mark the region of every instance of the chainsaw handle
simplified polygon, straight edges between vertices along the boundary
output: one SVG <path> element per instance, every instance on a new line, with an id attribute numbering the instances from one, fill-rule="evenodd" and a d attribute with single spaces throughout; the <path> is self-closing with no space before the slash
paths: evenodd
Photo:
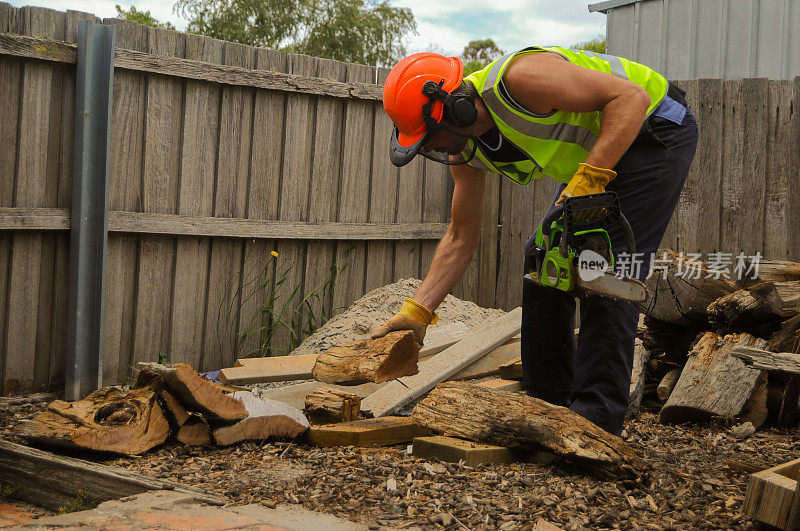
<path id="1" fill-rule="evenodd" d="M 542 231 L 543 235 L 549 237 L 552 223 L 559 219 L 563 214 L 564 208 L 563 204 L 557 206 L 548 213 L 542 222 Z"/>

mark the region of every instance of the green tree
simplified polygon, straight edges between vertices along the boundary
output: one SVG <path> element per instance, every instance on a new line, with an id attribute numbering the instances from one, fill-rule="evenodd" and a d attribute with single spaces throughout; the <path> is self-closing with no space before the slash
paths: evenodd
<path id="1" fill-rule="evenodd" d="M 484 40 L 474 40 L 469 42 L 465 47 L 462 53 L 461 57 L 464 61 L 464 74 L 465 76 L 483 68 L 495 59 L 506 53 L 498 47 L 492 39 L 486 39 Z"/>
<path id="2" fill-rule="evenodd" d="M 130 6 L 129 10 L 122 9 L 120 5 L 116 5 L 116 10 L 119 18 L 134 21 L 146 25 L 159 28 L 172 29 L 176 28 L 169 22 L 161 22 L 151 15 L 150 11 L 138 11 L 134 5 Z"/>
<path id="3" fill-rule="evenodd" d="M 416 32 L 416 23 L 410 9 L 391 6 L 388 0 L 178 0 L 174 10 L 189 19 L 188 31 L 239 43 L 280 49 L 285 51 L 369 65 L 392 65 L 405 55 L 406 51 L 400 39 L 409 32 Z"/>
<path id="4" fill-rule="evenodd" d="M 592 51 L 596 53 L 605 53 L 606 49 L 606 36 L 599 36 L 594 39 L 584 42 L 580 42 L 573 45 L 569 48 L 576 50 L 585 50 Z"/>

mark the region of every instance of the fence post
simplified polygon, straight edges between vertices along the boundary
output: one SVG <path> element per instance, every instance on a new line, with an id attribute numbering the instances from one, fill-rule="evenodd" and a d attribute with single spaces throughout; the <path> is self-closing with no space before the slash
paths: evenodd
<path id="1" fill-rule="evenodd" d="M 67 359 L 65 379 L 65 399 L 77 400 L 101 386 L 104 286 L 107 239 L 109 147 L 111 126 L 115 40 L 115 27 L 82 20 L 78 26 L 73 190 L 71 226 L 67 348 Z"/>

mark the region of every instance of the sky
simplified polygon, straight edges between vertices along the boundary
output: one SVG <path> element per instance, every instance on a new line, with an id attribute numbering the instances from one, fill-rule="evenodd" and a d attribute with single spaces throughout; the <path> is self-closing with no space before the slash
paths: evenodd
<path id="1" fill-rule="evenodd" d="M 411 8 L 417 22 L 418 35 L 408 35 L 404 40 L 408 52 L 431 51 L 458 56 L 470 40 L 492 38 L 499 47 L 507 52 L 533 45 L 552 45 L 568 47 L 578 42 L 586 41 L 605 34 L 606 15 L 588 12 L 588 0 L 503 0 L 495 5 L 481 0 L 391 0 L 392 5 Z M 101 18 L 116 16 L 115 4 L 120 4 L 124 9 L 131 5 L 131 0 L 9 0 L 13 6 L 36 5 L 59 10 L 69 9 L 90 12 Z M 156 19 L 172 22 L 178 30 L 185 29 L 187 21 L 172 11 L 173 0 L 136 0 L 133 4 L 140 10 L 149 11 Z"/>

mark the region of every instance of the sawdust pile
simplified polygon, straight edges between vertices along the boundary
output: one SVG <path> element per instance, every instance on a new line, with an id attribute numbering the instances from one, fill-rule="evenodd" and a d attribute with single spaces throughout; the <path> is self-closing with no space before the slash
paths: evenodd
<path id="1" fill-rule="evenodd" d="M 366 336 L 399 311 L 405 297 L 411 297 L 422 282 L 418 279 L 402 279 L 397 282 L 372 290 L 356 301 L 347 309 L 332 318 L 319 328 L 291 353 L 294 354 L 310 354 L 322 352 L 338 344 L 351 342 Z M 459 299 L 449 294 L 436 311 L 439 316 L 439 321 L 427 329 L 426 342 L 434 341 L 438 331 L 467 329 L 482 325 L 498 318 L 504 314 L 504 310 L 483 308 L 472 302 Z"/>

